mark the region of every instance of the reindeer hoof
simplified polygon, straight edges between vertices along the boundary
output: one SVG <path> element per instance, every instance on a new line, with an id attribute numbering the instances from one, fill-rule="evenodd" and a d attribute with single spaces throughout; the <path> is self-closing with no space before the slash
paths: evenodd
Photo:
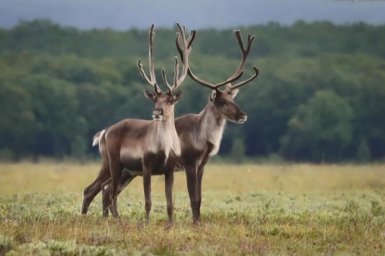
<path id="1" fill-rule="evenodd" d="M 173 222 L 168 222 L 165 226 L 165 230 L 169 230 L 173 228 Z"/>
<path id="2" fill-rule="evenodd" d="M 200 219 L 195 219 L 197 220 L 193 220 L 193 225 L 198 226 L 201 224 Z"/>

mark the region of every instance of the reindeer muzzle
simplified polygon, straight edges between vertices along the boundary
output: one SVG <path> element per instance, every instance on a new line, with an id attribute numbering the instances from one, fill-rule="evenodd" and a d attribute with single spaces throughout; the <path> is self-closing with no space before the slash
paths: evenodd
<path id="1" fill-rule="evenodd" d="M 247 115 L 242 113 L 243 114 L 239 115 L 236 121 L 241 124 L 245 123 L 247 120 Z"/>
<path id="2" fill-rule="evenodd" d="M 159 121 L 163 120 L 163 109 L 157 108 L 153 110 L 153 112 L 152 116 L 153 120 L 155 120 Z"/>

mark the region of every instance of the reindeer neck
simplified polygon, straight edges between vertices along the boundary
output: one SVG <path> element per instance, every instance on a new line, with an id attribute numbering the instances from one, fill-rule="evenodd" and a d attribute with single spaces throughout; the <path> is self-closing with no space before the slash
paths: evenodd
<path id="1" fill-rule="evenodd" d="M 201 126 L 208 126 L 213 130 L 219 129 L 223 129 L 226 123 L 226 119 L 219 113 L 213 103 L 209 101 L 206 106 L 202 111 L 200 114 L 200 122 Z M 205 127 L 200 127 L 203 128 Z"/>
<path id="2" fill-rule="evenodd" d="M 199 131 L 200 129 L 199 137 L 205 141 L 205 145 L 209 142 L 213 147 L 210 153 L 209 152 L 210 156 L 216 155 L 219 149 L 222 137 L 226 122 L 226 119 L 218 112 L 216 108 L 212 102 L 209 102 L 200 114 L 200 120 L 199 124 L 200 126 Z"/>
<path id="3" fill-rule="evenodd" d="M 180 155 L 181 148 L 180 150 L 180 144 L 178 136 L 176 131 L 175 124 L 175 119 L 173 113 L 166 120 L 160 121 L 152 121 L 152 125 L 153 125 L 155 129 L 154 128 L 155 133 L 153 133 L 153 138 L 152 143 L 154 147 L 154 145 L 158 148 L 156 149 L 161 149 L 165 151 L 167 158 L 170 151 L 170 150 L 174 152 L 174 154 L 179 155 Z"/>
<path id="4" fill-rule="evenodd" d="M 155 123 L 158 127 L 158 129 L 173 129 L 175 126 L 175 121 L 174 117 L 171 118 L 171 117 L 166 120 L 159 121 L 155 121 Z"/>

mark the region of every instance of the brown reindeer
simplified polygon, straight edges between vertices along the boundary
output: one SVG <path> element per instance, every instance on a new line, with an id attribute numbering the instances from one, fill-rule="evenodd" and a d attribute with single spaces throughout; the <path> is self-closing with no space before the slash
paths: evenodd
<path id="1" fill-rule="evenodd" d="M 232 85 L 230 84 L 242 75 L 245 63 L 250 50 L 253 37 L 248 36 L 248 44 L 245 49 L 239 31 L 235 31 L 235 35 L 237 39 L 242 52 L 242 60 L 236 72 L 225 81 L 214 85 L 197 78 L 189 69 L 189 75 L 196 81 L 212 90 L 208 103 L 201 113 L 197 114 L 189 114 L 176 118 L 175 123 L 176 128 L 182 147 L 181 162 L 186 170 L 189 193 L 190 197 L 194 223 L 198 223 L 200 216 L 201 194 L 201 184 L 204 167 L 210 157 L 216 154 L 218 151 L 225 124 L 227 120 L 237 123 L 242 123 L 246 121 L 247 117 L 239 108 L 234 101 L 236 95 L 239 87 L 251 81 L 257 77 L 258 73 L 258 69 L 254 68 L 255 74 L 245 81 Z M 123 172 L 120 182 L 118 193 L 138 175 L 127 170 Z M 108 185 L 109 180 L 103 185 L 103 215 L 107 217 L 108 211 L 109 199 L 107 195 L 110 188 Z M 95 136 L 98 144 L 99 138 L 103 138 L 103 134 L 99 132 Z M 218 88 L 226 84 L 226 88 L 223 91 Z M 175 166 L 175 160 L 170 166 Z M 99 177 L 105 177 L 101 173 Z M 97 188 L 99 193 L 101 188 Z"/>
<path id="2" fill-rule="evenodd" d="M 234 74 L 229 77 L 226 81 L 216 84 L 205 81 L 199 78 L 189 69 L 188 73 L 191 78 L 198 83 L 210 89 L 211 93 L 207 104 L 203 110 L 198 114 L 187 114 L 176 119 L 175 124 L 180 141 L 182 150 L 180 160 L 186 172 L 187 184 L 193 216 L 193 222 L 197 224 L 200 220 L 201 195 L 202 179 L 205 165 L 210 158 L 218 153 L 219 148 L 225 126 L 227 120 L 239 124 L 246 122 L 247 116 L 237 105 L 234 100 L 238 92 L 238 88 L 248 83 L 257 77 L 259 73 L 258 69 L 253 67 L 255 74 L 246 80 L 235 84 L 232 83 L 242 75 L 244 68 L 254 38 L 249 34 L 246 49 L 244 45 L 239 31 L 234 31 L 242 54 L 241 62 Z M 219 89 L 225 84 L 225 90 Z M 179 53 L 182 54 L 182 49 L 178 48 Z"/>
<path id="3" fill-rule="evenodd" d="M 114 217 L 118 217 L 118 213 L 116 203 L 116 198 L 120 179 L 123 168 L 134 171 L 137 174 L 143 175 L 143 182 L 145 198 L 146 222 L 148 222 L 151 208 L 151 174 L 165 174 L 165 185 L 167 204 L 167 210 L 169 223 L 172 222 L 173 207 L 172 196 L 173 174 L 173 167 L 167 167 L 169 157 L 175 159 L 181 152 L 179 139 L 176 133 L 174 115 L 174 107 L 180 97 L 181 93 L 177 89 L 187 76 L 188 70 L 188 58 L 191 52 L 191 45 L 195 36 L 195 31 L 192 31 L 190 37 L 186 40 L 185 29 L 177 24 L 178 31 L 176 42 L 182 61 L 183 66 L 181 74 L 179 76 L 179 63 L 176 56 L 175 61 L 174 78 L 172 86 L 168 83 L 164 69 L 162 72 L 164 83 L 168 86 L 168 91 L 162 92 L 156 80 L 154 62 L 154 25 L 151 26 L 149 34 L 149 63 L 150 77 L 147 76 L 143 69 L 141 60 L 138 61 L 138 67 L 141 74 L 147 82 L 154 88 L 153 92 L 145 90 L 145 96 L 150 100 L 154 102 L 153 120 L 126 119 L 121 121 L 102 131 L 99 145 L 102 158 L 102 165 L 99 175 L 94 182 L 87 187 L 84 191 L 84 197 L 82 209 L 82 213 L 85 214 L 90 203 L 98 191 L 104 179 L 102 178 L 110 174 L 111 180 L 111 187 L 110 194 L 111 210 Z M 93 143 L 98 143 L 97 138 Z"/>

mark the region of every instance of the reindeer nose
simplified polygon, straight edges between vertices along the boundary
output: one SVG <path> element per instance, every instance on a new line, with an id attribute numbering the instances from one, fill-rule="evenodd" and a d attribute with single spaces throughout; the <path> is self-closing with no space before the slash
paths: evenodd
<path id="1" fill-rule="evenodd" d="M 241 113 L 239 116 L 237 121 L 240 123 L 243 123 L 247 121 L 247 115 L 245 113 Z"/>
<path id="2" fill-rule="evenodd" d="M 162 120 L 163 116 L 163 109 L 161 108 L 155 108 L 153 111 L 153 112 L 152 116 L 154 120 Z"/>

